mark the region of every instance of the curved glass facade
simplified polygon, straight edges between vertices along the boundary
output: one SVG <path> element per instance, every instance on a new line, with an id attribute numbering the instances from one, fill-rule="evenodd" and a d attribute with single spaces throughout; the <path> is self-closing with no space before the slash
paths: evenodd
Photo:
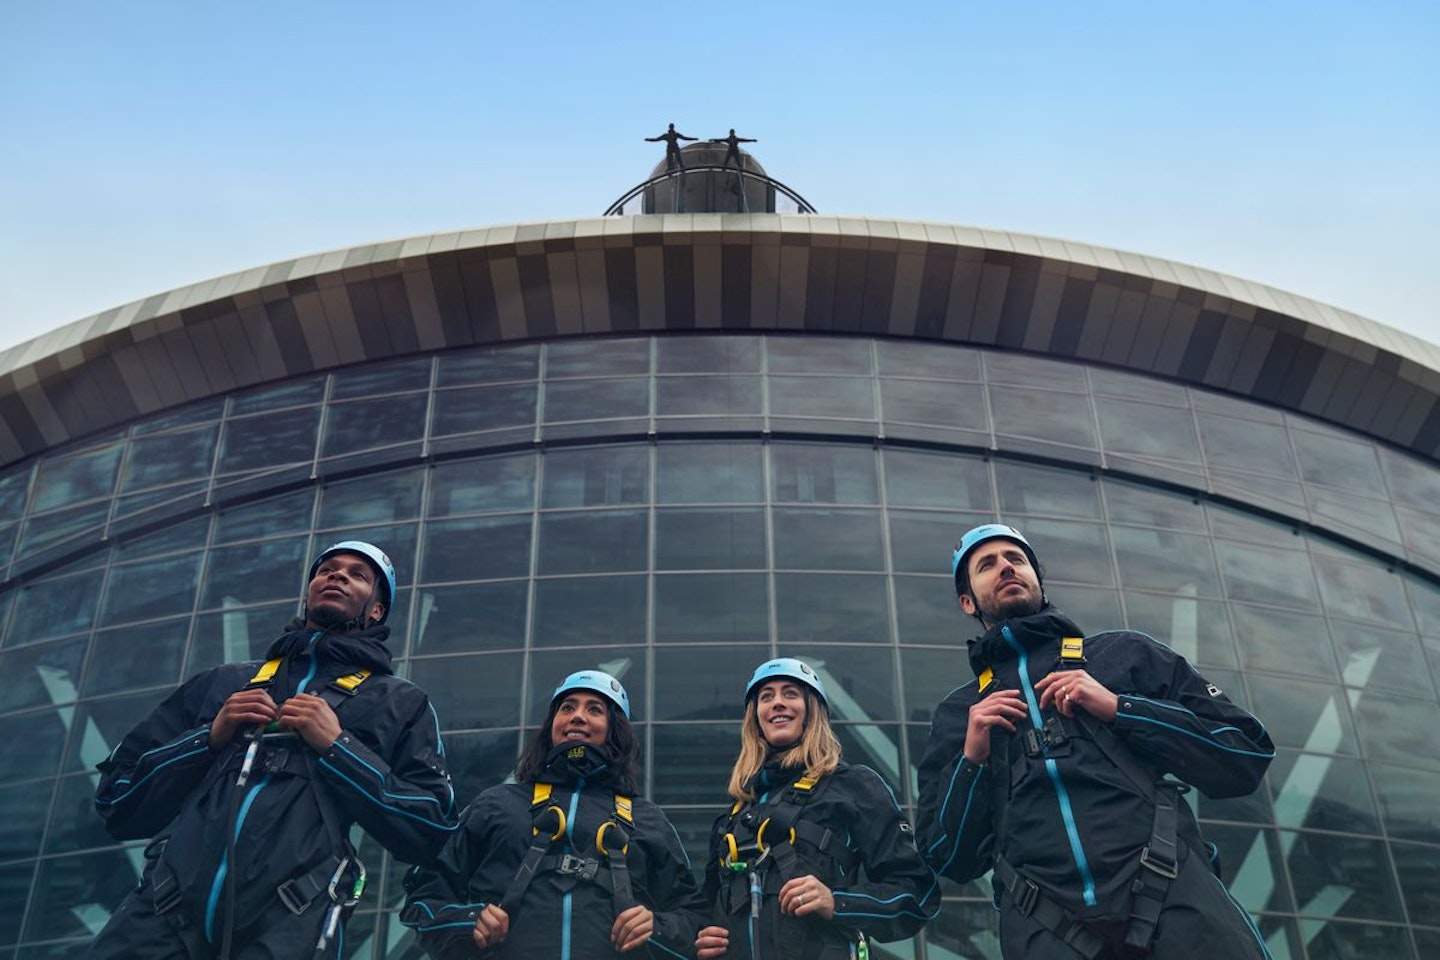
<path id="1" fill-rule="evenodd" d="M 1162 638 L 1268 724 L 1280 751 L 1261 792 L 1217 803 L 1192 795 L 1238 899 L 1255 914 L 1277 958 L 1440 956 L 1440 881 L 1426 864 L 1440 858 L 1440 469 L 1339 429 L 1257 404 L 1130 374 L 1032 356 L 910 341 L 814 336 L 667 336 L 545 342 L 435 354 L 296 380 L 179 409 L 14 467 L 0 478 L 0 957 L 75 956 L 136 878 L 143 850 L 110 842 L 91 808 L 95 765 L 140 716 L 185 677 L 216 663 L 257 656 L 292 613 L 308 558 L 335 538 L 357 536 L 383 543 L 399 567 L 400 589 L 391 619 L 398 670 L 428 689 L 440 712 L 458 792 L 468 796 L 505 775 L 560 675 L 597 663 L 626 680 L 645 747 L 647 793 L 667 808 L 698 863 L 737 745 L 738 693 L 754 664 L 777 653 L 807 658 L 826 678 L 848 759 L 874 766 L 913 805 L 914 771 L 935 703 L 970 676 L 961 641 L 971 634 L 948 577 L 949 550 L 968 525 L 999 517 L 1024 529 L 1046 563 L 1050 596 L 1089 631 L 1124 625 Z M 951 889 L 942 916 L 920 940 L 875 949 L 876 957 L 999 957 L 986 885 Z M 414 948 L 394 919 L 402 870 L 367 841 L 372 883 L 347 935 L 347 956 L 399 958 Z"/>

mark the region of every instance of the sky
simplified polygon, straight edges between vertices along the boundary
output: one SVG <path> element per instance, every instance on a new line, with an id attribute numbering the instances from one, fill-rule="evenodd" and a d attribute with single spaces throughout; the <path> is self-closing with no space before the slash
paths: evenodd
<path id="1" fill-rule="evenodd" d="M 672 123 L 692 137 L 722 137 L 733 126 L 765 168 L 827 214 L 928 220 L 1057 237 L 1194 264 L 1318 299 L 1440 344 L 1440 4 L 1425 2 L 1007 2 L 602 3 L 369 2 L 0 0 L 0 350 L 120 304 L 232 272 L 332 249 L 473 227 L 597 216 L 663 158 L 662 145 L 643 142 Z"/>

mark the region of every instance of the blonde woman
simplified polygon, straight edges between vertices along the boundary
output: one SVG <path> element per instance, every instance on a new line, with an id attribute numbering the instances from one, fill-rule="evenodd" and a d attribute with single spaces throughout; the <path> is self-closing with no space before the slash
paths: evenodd
<path id="1" fill-rule="evenodd" d="M 899 809 L 892 789 L 871 768 L 845 765 L 830 719 L 823 683 L 810 666 L 795 658 L 780 658 L 759 665 L 746 687 L 740 751 L 728 783 L 733 805 L 714 825 L 703 891 L 714 906 L 716 923 L 701 929 L 695 943 L 698 960 L 723 957 L 735 960 L 841 960 L 864 953 L 866 940 L 890 941 L 909 937 L 937 914 L 941 897 L 934 876 L 917 851 L 910 826 Z"/>

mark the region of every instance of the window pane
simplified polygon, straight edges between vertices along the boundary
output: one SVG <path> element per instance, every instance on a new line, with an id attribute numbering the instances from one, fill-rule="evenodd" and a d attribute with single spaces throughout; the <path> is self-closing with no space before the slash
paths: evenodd
<path id="1" fill-rule="evenodd" d="M 952 581 L 949 577 L 897 576 L 893 578 L 897 608 L 897 626 L 900 643 L 939 644 L 954 642 L 958 644 L 964 639 L 979 633 L 977 622 L 966 616 L 959 609 Z"/>
<path id="2" fill-rule="evenodd" d="M 766 338 L 768 369 L 773 373 L 820 373 L 866 375 L 872 373 L 870 354 L 870 341 L 861 339 L 845 338 L 781 337 Z"/>
<path id="3" fill-rule="evenodd" d="M 196 617 L 191 649 L 185 664 L 186 676 L 193 676 L 205 669 L 221 664 L 261 658 L 286 625 L 297 614 L 298 604 L 296 599 L 246 608 L 234 606 L 216 613 L 204 614 Z M 404 622 L 397 615 L 395 623 Z"/>
<path id="4" fill-rule="evenodd" d="M 693 376 L 689 377 L 662 377 L 657 379 L 657 416 L 760 416 L 763 412 L 763 379 L 757 376 L 748 377 Z"/>
<path id="5" fill-rule="evenodd" d="M 885 469 L 887 501 L 893 505 L 924 506 L 990 513 L 994 505 L 989 467 L 982 459 L 939 455 L 887 449 L 883 453 Z"/>
<path id="6" fill-rule="evenodd" d="M 741 646 L 729 644 L 722 646 L 689 646 L 682 648 L 657 648 L 655 655 L 655 671 L 661 681 L 656 684 L 654 709 L 652 715 L 655 720 L 710 720 L 727 721 L 737 725 L 743 710 L 743 690 L 754 668 L 768 658 L 768 646 Z M 670 763 L 671 757 L 659 757 L 664 763 Z M 710 775 L 715 780 L 719 771 L 712 771 Z"/>
<path id="7" fill-rule="evenodd" d="M 662 805 L 686 803 L 707 805 L 717 812 L 726 799 L 725 782 L 739 750 L 738 710 L 734 718 L 722 724 L 657 724 L 654 729 L 654 756 L 665 760 L 653 764 L 654 778 L 651 788 L 651 799 Z M 716 770 L 727 772 L 726 778 L 716 780 Z"/>
<path id="8" fill-rule="evenodd" d="M 544 397 L 544 422 L 550 423 L 628 418 L 643 418 L 649 415 L 649 381 L 644 379 L 621 379 L 617 380 L 586 380 L 547 382 Z"/>
<path id="9" fill-rule="evenodd" d="M 903 380 L 881 380 L 880 387 L 883 418 L 886 423 L 910 423 L 983 433 L 989 432 L 984 388 L 980 384 Z"/>
<path id="10" fill-rule="evenodd" d="M 1208 537 L 1164 531 L 1114 527 L 1111 532 L 1120 571 L 1121 582 L 1128 587 L 1178 592 L 1186 596 L 1204 596 L 1215 597 L 1220 595 L 1219 581 Z"/>
<path id="11" fill-rule="evenodd" d="M 700 444 L 666 443 L 657 447 L 656 499 L 658 503 L 758 503 L 764 500 L 762 447 L 727 443 Z"/>
<path id="12" fill-rule="evenodd" d="M 58 782 L 54 807 L 50 820 L 49 833 L 46 839 L 46 853 L 66 853 L 81 849 L 111 846 L 114 842 L 105 830 L 102 819 L 96 814 L 94 805 L 95 783 L 90 773 L 60 778 Z M 44 791 L 36 791 L 33 785 L 21 788 L 45 797 Z M 24 825 L 31 830 L 41 820 L 37 817 Z"/>
<path id="13" fill-rule="evenodd" d="M 1413 621 L 1399 576 L 1382 568 L 1373 562 L 1365 562 L 1318 553 L 1311 559 L 1320 584 L 1320 593 L 1327 611 L 1333 615 L 1409 627 Z"/>
<path id="14" fill-rule="evenodd" d="M 986 517 L 978 515 L 968 516 L 950 513 L 893 510 L 889 512 L 890 544 L 893 567 L 895 571 L 950 575 L 953 550 L 966 530 L 985 521 Z"/>
<path id="15" fill-rule="evenodd" d="M 116 442 L 99 448 L 43 460 L 38 465 L 31 507 L 34 512 L 46 511 L 70 504 L 111 495 L 123 444 Z"/>
<path id="16" fill-rule="evenodd" d="M 927 724 L 932 720 L 934 710 L 953 690 L 975 679 L 965 648 L 958 638 L 952 646 L 919 648 L 913 647 L 900 647 L 900 658 L 907 712 L 904 720 Z M 918 763 L 919 756 L 911 758 Z"/>
<path id="17" fill-rule="evenodd" d="M 1440 772 L 1427 771 L 1371 761 L 1368 765 L 1375 787 L 1386 831 L 1390 838 L 1440 844 L 1440 805 L 1435 802 L 1440 793 Z"/>
<path id="18" fill-rule="evenodd" d="M 776 569 L 884 570 L 884 561 L 879 512 L 874 510 L 776 508 L 773 512 Z"/>
<path id="19" fill-rule="evenodd" d="M 276 386 L 269 386 L 249 392 L 238 394 L 231 398 L 231 416 L 236 416 L 294 406 L 316 404 L 323 400 L 327 379 L 323 375 L 300 381 L 294 381 Z"/>
<path id="20" fill-rule="evenodd" d="M 196 429 L 136 439 L 132 442 L 120 488 L 127 491 L 209 475 L 214 455 L 219 426 L 213 423 Z"/>
<path id="21" fill-rule="evenodd" d="M 68 727 L 58 711 L 54 709 L 0 718 L 0 783 L 52 776 L 56 773 Z M 68 721 L 73 710 L 67 710 L 64 720 Z"/>
<path id="22" fill-rule="evenodd" d="M 1435 867 L 1440 855 L 1440 848 L 1399 843 L 1391 845 L 1401 886 L 1408 910 L 1409 919 L 1413 923 L 1440 926 L 1440 884 Z M 1422 952 L 1421 957 L 1431 957 L 1437 954 Z"/>
<path id="23" fill-rule="evenodd" d="M 655 606 L 655 639 L 657 643 L 707 641 L 766 641 L 769 636 L 769 611 L 767 578 L 765 574 L 714 573 L 699 575 L 657 575 L 654 580 Z"/>
<path id="24" fill-rule="evenodd" d="M 1420 639 L 1415 633 L 1386 631 L 1355 624 L 1332 622 L 1343 681 L 1351 686 L 1386 687 L 1416 696 L 1435 697 L 1435 687 L 1431 684 Z"/>
<path id="25" fill-rule="evenodd" d="M 432 419 L 432 435 L 437 437 L 528 426 L 535 424 L 538 390 L 536 383 L 524 383 L 495 386 L 442 390 L 436 391 Z"/>
<path id="26" fill-rule="evenodd" d="M 649 370 L 650 339 L 646 338 L 626 338 L 622 339 L 584 340 L 551 343 L 546 346 L 546 378 L 565 378 L 615 374 L 646 374 Z"/>
<path id="27" fill-rule="evenodd" d="M 504 582 L 426 589 L 419 592 L 416 637 L 412 651 L 415 655 L 524 647 L 528 585 L 526 581 Z"/>
<path id="28" fill-rule="evenodd" d="M 1226 667 L 1237 667 L 1238 660 L 1231 634 L 1225 604 L 1217 601 L 1198 600 L 1179 593 L 1152 594 L 1124 591 L 1124 598 L 1128 627 L 1161 640 L 1193 663 Z"/>
<path id="29" fill-rule="evenodd" d="M 6 634 L 6 646 L 11 647 L 90 628 L 96 607 L 102 578 L 91 573 L 27 584 L 17 591 L 12 619 Z"/>
<path id="30" fill-rule="evenodd" d="M 0 654 L 0 675 L 6 679 L 0 686 L 0 712 L 73 702 L 77 699 L 81 668 L 88 644 L 85 637 L 48 644 L 35 644 L 6 650 Z"/>
<path id="31" fill-rule="evenodd" d="M 1340 917 L 1374 920 L 1399 921 L 1401 916 L 1397 893 L 1382 844 L 1377 841 L 1332 836 L 1314 833 L 1281 831 L 1282 848 L 1290 844 L 1287 859 L 1300 914 L 1323 918 Z"/>
<path id="32" fill-rule="evenodd" d="M 657 369 L 659 373 L 717 373 L 758 372 L 760 368 L 760 339 L 745 337 L 701 337 L 663 337 L 656 339 Z"/>
<path id="33" fill-rule="evenodd" d="M 1108 516 L 1111 522 L 1154 526 L 1173 531 L 1203 533 L 1207 531 L 1205 511 L 1194 499 L 1163 491 L 1146 488 L 1107 479 L 1100 485 L 1104 494 Z"/>
<path id="34" fill-rule="evenodd" d="M 1230 604 L 1237 642 L 1245 668 L 1293 674 L 1297 673 L 1335 681 L 1339 678 L 1325 622 L 1320 617 L 1240 604 Z"/>
<path id="35" fill-rule="evenodd" d="M 427 357 L 371 364 L 333 373 L 331 395 L 332 400 L 414 391 L 423 391 L 429 389 L 432 361 Z"/>
<path id="36" fill-rule="evenodd" d="M 208 564 L 201 592 L 201 608 L 211 608 L 301 596 L 307 568 L 306 538 L 293 538 L 214 549 L 208 554 Z"/>
<path id="37" fill-rule="evenodd" d="M 106 626 L 137 620 L 189 613 L 193 608 L 202 556 L 199 552 L 112 568 L 99 624 Z"/>
<path id="38" fill-rule="evenodd" d="M 530 546 L 532 519 L 528 514 L 431 522 L 427 524 L 420 570 L 420 582 L 429 583 L 527 576 L 530 570 Z"/>
<path id="39" fill-rule="evenodd" d="M 326 420 L 322 456 L 331 457 L 406 442 L 419 442 L 423 437 L 428 395 L 417 393 L 335 404 L 330 406 Z"/>
<path id="40" fill-rule="evenodd" d="M 238 506 L 222 508 L 218 511 L 215 529 L 215 543 L 223 543 L 287 533 L 308 533 L 311 522 L 315 491 L 311 489 L 304 489 L 297 492 Z"/>
<path id="41" fill-rule="evenodd" d="M 1047 584 L 1051 580 L 1106 585 L 1114 584 L 1115 578 L 1104 526 L 1098 524 L 1032 519 L 1025 521 L 1022 531 L 1033 546 L 1045 573 Z"/>
<path id="42" fill-rule="evenodd" d="M 1298 479 L 1288 433 L 1282 426 L 1237 419 L 1201 412 L 1196 414 L 1206 461 L 1210 466 L 1231 468 L 1289 480 Z"/>
<path id="43" fill-rule="evenodd" d="M 520 456 L 505 456 L 442 464 L 433 469 L 429 511 L 431 516 L 438 517 L 507 510 L 531 510 L 534 505 L 534 484 L 536 458 L 528 453 Z"/>
<path id="44" fill-rule="evenodd" d="M 885 642 L 890 635 L 885 579 L 879 576 L 836 574 L 777 574 L 775 578 L 777 631 L 777 642 L 786 650 L 793 644 L 820 640 Z"/>
<path id="45" fill-rule="evenodd" d="M 1191 463 L 1197 463 L 1201 460 L 1191 413 L 1188 408 L 1166 407 L 1111 398 L 1096 398 L 1095 403 L 1104 448 L 1107 452 Z"/>
<path id="46" fill-rule="evenodd" d="M 337 529 L 415 519 L 419 514 L 420 497 L 426 474 L 424 470 L 411 469 L 363 476 L 352 480 L 326 484 L 321 491 L 321 506 L 316 525 L 317 530 Z"/>
<path id="47" fill-rule="evenodd" d="M 644 446 L 608 446 L 601 447 L 551 450 L 543 458 L 544 476 L 541 505 L 546 508 L 646 503 L 648 498 L 649 448 Z"/>
<path id="48" fill-rule="evenodd" d="M 313 460 L 321 410 L 317 407 L 303 407 L 264 415 L 226 421 L 224 430 L 218 473 L 229 473 L 256 470 L 291 463 L 305 463 Z"/>
<path id="49" fill-rule="evenodd" d="M 480 792 L 507 778 L 514 769 L 519 750 L 520 739 L 517 731 L 512 729 L 496 732 L 444 733 L 444 740 L 447 756 L 447 766 L 452 776 L 457 804 L 467 803 Z"/>
<path id="50" fill-rule="evenodd" d="M 888 377 L 892 376 L 973 381 L 980 380 L 979 352 L 967 348 L 903 340 L 878 340 L 874 342 L 880 375 Z"/>
<path id="51" fill-rule="evenodd" d="M 655 568 L 661 570 L 735 569 L 757 569 L 766 567 L 764 516 L 760 509 L 693 508 L 695 509 L 657 509 L 655 516 L 656 527 Z"/>
<path id="52" fill-rule="evenodd" d="M 1274 603 L 1314 610 L 1318 604 L 1312 567 L 1306 554 L 1285 550 L 1276 550 L 1252 544 L 1243 545 L 1217 540 L 1216 547 L 1227 596 L 1232 599 Z"/>
<path id="53" fill-rule="evenodd" d="M 1281 826 L 1358 833 L 1377 834 L 1380 830 L 1363 765 L 1359 761 L 1281 750 L 1267 773 L 1276 823 Z"/>
<path id="54" fill-rule="evenodd" d="M 641 576 L 567 578 L 536 581 L 533 645 L 554 646 L 637 643 L 646 640 L 646 578 Z"/>
<path id="55" fill-rule="evenodd" d="M 874 451 L 866 447 L 775 444 L 772 448 L 774 498 L 778 502 L 873 504 L 878 501 Z"/>
<path id="56" fill-rule="evenodd" d="M 530 695 L 527 699 L 526 724 L 537 727 L 543 721 L 557 685 L 570 674 L 581 669 L 596 668 L 615 677 L 624 685 L 631 701 L 631 721 L 638 724 L 649 718 L 650 705 L 645 701 L 646 679 L 644 648 L 610 646 L 566 651 L 537 651 L 531 655 Z M 643 730 L 637 732 L 643 737 Z"/>
<path id="57" fill-rule="evenodd" d="M 190 624 L 189 618 L 178 618 L 167 621 L 96 632 L 93 652 L 85 677 L 83 691 L 87 697 L 153 686 L 173 687 L 180 681 L 181 661 Z"/>
<path id="58" fill-rule="evenodd" d="M 519 693 L 522 679 L 522 653 L 515 652 L 414 659 L 410 665 L 410 679 L 426 691 L 447 730 L 514 726 L 520 715 Z M 483 695 L 477 695 L 477 678 L 483 678 Z"/>
<path id="59" fill-rule="evenodd" d="M 990 402 L 996 435 L 1024 438 L 1088 449 L 1096 449 L 1095 428 L 1089 398 L 1081 394 L 1072 394 L 1030 389 L 1026 390 L 991 386 Z"/>
<path id="60" fill-rule="evenodd" d="M 1440 727 L 1440 705 L 1433 700 L 1414 700 L 1378 691 L 1367 691 L 1357 696 L 1351 695 L 1363 753 L 1368 757 L 1440 770 L 1440 741 L 1433 732 Z"/>
<path id="61" fill-rule="evenodd" d="M 450 387 L 464 384 L 533 379 L 538 376 L 539 346 L 528 345 L 519 347 L 480 348 L 442 354 L 439 358 L 437 381 L 438 387 Z"/>
<path id="62" fill-rule="evenodd" d="M 544 514 L 540 519 L 538 571 L 543 575 L 636 570 L 648 569 L 647 515 L 644 510 L 623 510 Z"/>
<path id="63" fill-rule="evenodd" d="M 854 378 L 786 377 L 771 375 L 770 380 L 770 412 L 772 416 L 795 416 L 873 420 L 875 416 L 873 381 L 867 378 Z"/>
<path id="64" fill-rule="evenodd" d="M 1015 518 L 1021 515 L 1046 515 L 1087 519 L 1100 519 L 1099 486 L 1089 474 L 1054 470 L 1005 461 L 995 461 L 996 486 L 1000 493 L 1000 512 L 1002 517 Z M 1042 550 L 1041 561 L 1046 561 Z"/>

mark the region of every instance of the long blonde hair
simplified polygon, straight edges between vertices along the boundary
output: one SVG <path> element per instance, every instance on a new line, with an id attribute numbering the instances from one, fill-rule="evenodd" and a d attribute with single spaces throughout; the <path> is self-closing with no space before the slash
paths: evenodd
<path id="1" fill-rule="evenodd" d="M 780 765 L 787 768 L 803 768 L 807 776 L 816 778 L 835 772 L 841 760 L 842 750 L 829 719 L 827 707 L 808 686 L 802 686 L 806 707 L 805 727 L 799 742 L 777 755 Z M 748 698 L 741 727 L 741 747 L 730 777 L 727 793 L 738 802 L 753 802 L 757 795 L 746 787 L 759 772 L 770 755 L 770 749 L 761 732 L 758 717 L 758 696 Z"/>

